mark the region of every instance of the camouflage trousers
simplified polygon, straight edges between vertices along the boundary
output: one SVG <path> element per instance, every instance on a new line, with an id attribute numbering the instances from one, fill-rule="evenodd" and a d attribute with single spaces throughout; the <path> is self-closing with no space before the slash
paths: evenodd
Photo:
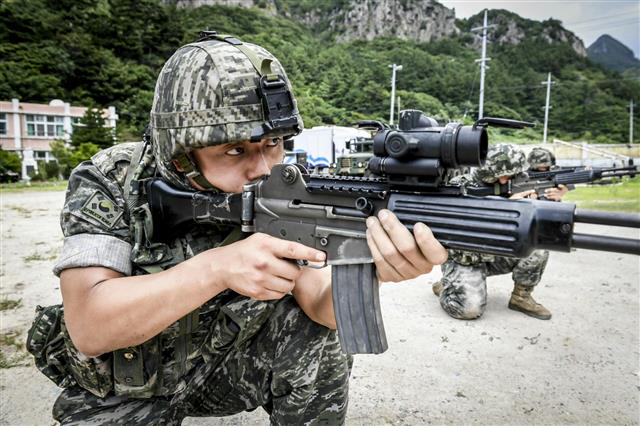
<path id="1" fill-rule="evenodd" d="M 514 283 L 532 287 L 537 285 L 540 281 L 548 260 L 549 255 L 548 251 L 536 250 L 529 256 L 523 259 L 497 256 L 494 261 L 467 265 L 463 265 L 451 260 L 442 265 L 442 283 L 443 287 L 439 297 L 440 304 L 445 311 L 451 316 L 458 319 L 476 319 L 484 313 L 487 299 L 486 280 L 487 276 L 507 274 L 511 272 Z"/>
<path id="2" fill-rule="evenodd" d="M 53 417 L 63 425 L 112 424 L 179 425 L 185 417 L 225 416 L 262 407 L 269 413 L 272 425 L 330 424 L 344 424 L 348 399 L 348 381 L 353 358 L 342 352 L 336 333 L 310 320 L 302 311 L 292 297 L 288 296 L 277 303 L 275 311 L 261 330 L 240 349 L 233 348 L 216 360 L 201 361 L 189 372 L 186 389 L 172 396 L 135 399 L 109 395 L 100 399 L 79 386 L 65 389 L 54 404 Z"/>

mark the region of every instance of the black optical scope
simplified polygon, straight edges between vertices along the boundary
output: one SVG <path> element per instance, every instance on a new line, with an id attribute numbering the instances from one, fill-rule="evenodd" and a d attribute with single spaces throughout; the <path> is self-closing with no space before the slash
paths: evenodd
<path id="1" fill-rule="evenodd" d="M 481 166 L 486 158 L 488 143 L 487 130 L 482 126 L 464 126 L 458 123 L 450 123 L 443 127 L 439 127 L 437 122 L 420 111 L 416 110 L 405 110 L 400 112 L 399 130 L 384 130 L 377 133 L 374 138 L 373 148 L 375 157 L 370 160 L 369 167 L 372 172 L 382 175 L 407 174 L 417 176 L 438 176 L 444 168 L 455 168 L 465 166 Z"/>
<path id="2" fill-rule="evenodd" d="M 441 128 L 436 121 L 418 110 L 404 110 L 400 112 L 399 130 L 383 129 L 374 136 L 374 155 L 369 162 L 369 170 L 374 174 L 387 176 L 398 175 L 422 177 L 438 180 L 448 169 L 464 167 L 480 167 L 485 163 L 488 146 L 488 136 L 486 127 L 490 125 L 513 128 L 521 128 L 534 125 L 526 122 L 507 119 L 485 117 L 470 126 L 464 126 L 459 123 L 452 122 Z"/>

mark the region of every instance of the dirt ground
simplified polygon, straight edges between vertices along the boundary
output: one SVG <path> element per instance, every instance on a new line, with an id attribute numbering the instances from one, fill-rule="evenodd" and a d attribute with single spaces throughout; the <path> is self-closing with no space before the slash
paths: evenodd
<path id="1" fill-rule="evenodd" d="M 540 321 L 506 309 L 512 282 L 509 276 L 490 278 L 488 308 L 481 320 L 459 321 L 445 315 L 431 291 L 431 283 L 439 278 L 439 272 L 404 283 L 381 287 L 382 305 L 390 350 L 379 356 L 356 356 L 351 382 L 350 402 L 347 425 L 481 424 L 613 424 L 626 425 L 639 423 L 639 289 L 640 264 L 637 256 L 578 250 L 570 254 L 553 253 L 542 281 L 534 295 L 555 314 L 550 321 Z M 20 299 L 19 306 L 1 312 L 0 329 L 4 368 L 0 369 L 0 425 L 52 425 L 50 411 L 59 389 L 38 372 L 20 348 L 37 304 L 46 305 L 60 301 L 58 282 L 50 271 L 62 242 L 58 216 L 64 192 L 25 192 L 1 194 L 1 244 L 0 297 L 4 304 Z M 260 410 L 223 419 L 186 419 L 185 425 L 268 425 L 268 417 Z M 612 232 L 602 227 L 584 227 L 577 229 L 599 233 Z M 615 235 L 640 237 L 640 233 L 617 229 Z"/>

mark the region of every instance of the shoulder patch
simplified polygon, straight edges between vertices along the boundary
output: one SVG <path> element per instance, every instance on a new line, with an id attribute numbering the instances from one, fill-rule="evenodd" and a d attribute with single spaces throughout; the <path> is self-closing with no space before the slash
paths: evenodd
<path id="1" fill-rule="evenodd" d="M 92 163 L 105 175 L 114 170 L 120 162 L 131 162 L 131 157 L 136 146 L 139 142 L 129 142 L 127 143 L 121 143 L 100 151 L 91 158 Z"/>
<path id="2" fill-rule="evenodd" d="M 87 200 L 80 210 L 82 214 L 108 227 L 110 230 L 122 215 L 122 209 L 119 207 L 108 197 L 101 190 L 96 190 L 92 196 Z"/>

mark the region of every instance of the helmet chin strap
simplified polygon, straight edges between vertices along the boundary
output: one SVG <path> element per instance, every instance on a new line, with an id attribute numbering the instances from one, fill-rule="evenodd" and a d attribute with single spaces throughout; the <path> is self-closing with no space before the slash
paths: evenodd
<path id="1" fill-rule="evenodd" d="M 177 162 L 180 169 L 184 172 L 187 177 L 191 179 L 204 189 L 209 190 L 217 191 L 218 189 L 208 181 L 200 171 L 197 165 L 191 156 L 184 153 L 177 156 L 173 159 Z"/>

